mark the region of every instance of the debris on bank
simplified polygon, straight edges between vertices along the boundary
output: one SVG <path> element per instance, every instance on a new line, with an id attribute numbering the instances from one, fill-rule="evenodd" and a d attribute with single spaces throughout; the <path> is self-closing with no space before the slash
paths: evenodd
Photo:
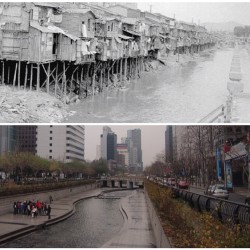
<path id="1" fill-rule="evenodd" d="M 67 110 L 67 106 L 55 97 L 45 93 L 41 91 L 37 91 L 17 90 L 17 88 L 13 88 L 8 86 L 0 86 L 0 123 L 38 123 L 59 122 L 63 120 L 69 113 Z"/>

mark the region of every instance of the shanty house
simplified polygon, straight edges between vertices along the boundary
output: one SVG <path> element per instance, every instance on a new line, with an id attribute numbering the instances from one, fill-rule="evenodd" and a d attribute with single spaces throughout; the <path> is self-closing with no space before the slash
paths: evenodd
<path id="1" fill-rule="evenodd" d="M 77 39 L 76 54 L 76 63 L 82 63 L 91 62 L 95 61 L 96 45 L 96 39 L 94 39 L 95 35 L 95 21 L 96 17 L 94 13 L 89 9 L 65 9 L 62 13 L 62 21 L 59 25 L 59 27 L 76 37 L 81 39 Z"/>

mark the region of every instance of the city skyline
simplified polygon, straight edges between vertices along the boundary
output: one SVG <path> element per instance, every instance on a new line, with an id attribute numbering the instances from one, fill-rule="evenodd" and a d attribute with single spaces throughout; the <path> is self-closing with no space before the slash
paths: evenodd
<path id="1" fill-rule="evenodd" d="M 156 155 L 164 151 L 165 149 L 165 134 L 166 125 L 140 125 L 108 125 L 113 132 L 117 134 L 117 143 L 120 143 L 122 137 L 127 137 L 127 130 L 140 128 L 141 130 L 142 158 L 144 168 L 154 162 Z M 91 161 L 96 159 L 96 146 L 100 144 L 100 135 L 102 134 L 102 130 L 103 126 L 101 125 L 85 125 L 85 159 Z"/>

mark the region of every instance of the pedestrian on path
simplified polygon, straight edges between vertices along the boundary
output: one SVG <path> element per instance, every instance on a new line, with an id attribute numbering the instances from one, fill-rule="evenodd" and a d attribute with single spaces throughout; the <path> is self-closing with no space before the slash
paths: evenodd
<path id="1" fill-rule="evenodd" d="M 50 205 L 52 203 L 53 199 L 51 195 L 50 194 L 49 199 Z"/>
<path id="2" fill-rule="evenodd" d="M 47 210 L 48 219 L 51 219 L 51 214 L 50 216 L 51 212 L 51 208 L 50 205 L 48 205 Z"/>

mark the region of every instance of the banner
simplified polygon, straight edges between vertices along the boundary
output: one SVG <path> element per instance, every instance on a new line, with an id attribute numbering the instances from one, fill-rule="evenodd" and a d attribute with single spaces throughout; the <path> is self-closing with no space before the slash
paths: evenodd
<path id="1" fill-rule="evenodd" d="M 225 173 L 226 187 L 227 189 L 231 189 L 233 188 L 232 177 L 232 166 L 231 161 L 225 161 Z"/>
<path id="2" fill-rule="evenodd" d="M 220 181 L 221 179 L 221 152 L 220 148 L 218 148 L 216 149 L 216 153 L 217 167 L 217 176 Z"/>

